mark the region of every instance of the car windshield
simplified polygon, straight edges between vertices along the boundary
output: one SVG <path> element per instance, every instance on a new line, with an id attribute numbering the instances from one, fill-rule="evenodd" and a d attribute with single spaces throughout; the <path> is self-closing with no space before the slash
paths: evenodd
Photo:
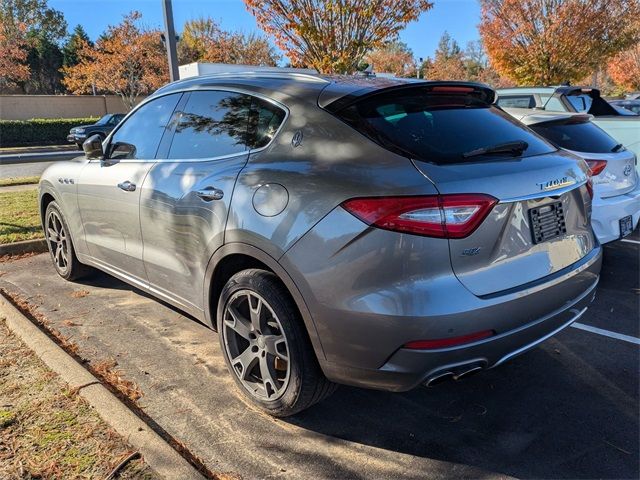
<path id="1" fill-rule="evenodd" d="M 340 117 L 359 131 L 389 150 L 410 158 L 441 164 L 487 160 L 508 156 L 532 156 L 556 151 L 554 147 L 498 108 L 487 104 L 468 95 L 449 93 L 433 93 L 423 88 L 414 88 L 381 93 L 365 98 L 337 113 Z M 504 144 L 511 145 L 516 143 L 523 147 L 516 149 L 495 148 Z"/>
<path id="2" fill-rule="evenodd" d="M 597 126 L 590 122 L 583 122 L 581 123 L 548 123 L 530 126 L 533 130 L 556 145 L 562 148 L 579 152 L 592 153 L 611 153 L 619 143 Z"/>
<path id="3" fill-rule="evenodd" d="M 95 125 L 104 125 L 108 123 L 112 116 L 111 114 L 107 114 L 102 117 L 96 122 L 95 121 Z"/>

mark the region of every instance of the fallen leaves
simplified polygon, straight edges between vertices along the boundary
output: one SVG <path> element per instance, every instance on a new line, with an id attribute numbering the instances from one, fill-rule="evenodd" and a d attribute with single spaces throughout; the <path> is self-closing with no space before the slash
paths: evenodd
<path id="1" fill-rule="evenodd" d="M 83 298 L 89 295 L 91 293 L 87 290 L 78 290 L 70 293 L 70 296 L 73 298 Z"/>

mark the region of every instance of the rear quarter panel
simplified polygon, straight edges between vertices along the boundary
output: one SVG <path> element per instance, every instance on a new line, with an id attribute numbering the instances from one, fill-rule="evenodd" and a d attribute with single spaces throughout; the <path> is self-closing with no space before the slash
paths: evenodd
<path id="1" fill-rule="evenodd" d="M 320 108 L 294 103 L 289 105 L 290 114 L 283 128 L 268 148 L 250 155 L 248 163 L 240 174 L 233 195 L 225 236 L 225 243 L 235 242 L 248 243 L 261 249 L 277 260 L 315 224 L 346 199 L 363 196 L 429 194 L 437 193 L 433 184 L 414 168 L 411 161 L 385 150 Z M 275 214 L 267 216 L 258 212 L 265 203 L 279 204 Z M 291 140 L 298 131 L 302 133 L 302 142 L 296 147 Z M 262 189 L 267 185 L 279 187 Z M 262 195 L 270 190 L 275 193 Z"/>

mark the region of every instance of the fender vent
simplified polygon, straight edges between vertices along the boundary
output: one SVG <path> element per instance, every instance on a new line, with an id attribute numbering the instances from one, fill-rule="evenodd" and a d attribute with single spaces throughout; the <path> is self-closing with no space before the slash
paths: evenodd
<path id="1" fill-rule="evenodd" d="M 563 236 L 566 232 L 566 227 L 563 209 L 562 202 L 556 202 L 554 203 L 530 209 L 529 216 L 532 234 L 532 239 L 534 244 L 541 243 L 557 237 Z"/>

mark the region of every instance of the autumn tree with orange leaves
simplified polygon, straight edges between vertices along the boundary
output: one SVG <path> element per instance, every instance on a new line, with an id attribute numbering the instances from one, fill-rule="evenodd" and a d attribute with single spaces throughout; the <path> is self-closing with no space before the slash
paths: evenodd
<path id="1" fill-rule="evenodd" d="M 387 43 L 397 38 L 398 33 L 408 23 L 417 19 L 419 15 L 432 7 L 432 3 L 427 0 L 244 0 L 248 10 L 255 16 L 261 28 L 273 35 L 277 44 L 295 65 L 312 67 L 322 73 L 350 73 L 356 70 L 366 53 L 377 48 L 381 48 Z"/>
<path id="2" fill-rule="evenodd" d="M 136 24 L 142 15 L 135 11 L 125 16 L 121 24 L 108 27 L 107 32 L 100 37 L 93 48 L 85 42 L 79 50 L 79 64 L 63 68 L 65 85 L 73 94 L 90 93 L 94 87 L 99 91 L 117 94 L 122 98 L 124 104 L 130 108 L 134 106 L 139 96 L 150 93 L 169 81 L 167 58 L 161 42 L 160 30 L 144 30 Z"/>
<path id="3" fill-rule="evenodd" d="M 266 39 L 254 34 L 246 35 L 240 32 L 231 32 L 221 29 L 217 22 L 207 16 L 186 21 L 178 44 L 178 56 L 182 64 L 200 61 L 205 62 L 254 65 L 265 66 L 275 66 L 280 58 L 273 47 Z"/>
<path id="4" fill-rule="evenodd" d="M 18 82 L 26 81 L 29 77 L 30 73 L 30 69 L 26 63 L 28 43 L 23 35 L 16 35 L 9 32 L 4 22 L 0 22 L 0 90 L 15 87 Z"/>
<path id="5" fill-rule="evenodd" d="M 640 90 L 640 44 L 633 48 L 618 55 L 611 61 L 608 68 L 608 72 L 614 82 L 618 85 L 630 91 L 636 91 Z"/>
<path id="6" fill-rule="evenodd" d="M 608 73 L 612 80 L 619 86 L 629 91 L 640 91 L 640 41 L 634 47 L 619 54 L 611 60 L 608 66 Z"/>
<path id="7" fill-rule="evenodd" d="M 376 73 L 392 73 L 396 76 L 401 77 L 412 77 L 416 75 L 416 66 L 412 51 L 409 48 L 405 43 L 398 41 L 394 41 L 380 48 L 374 50 L 366 54 L 364 61 L 367 65 L 371 66 Z"/>
<path id="8" fill-rule="evenodd" d="M 552 85 L 569 81 L 574 82 L 588 75 L 613 56 L 629 47 L 638 41 L 639 30 L 634 26 L 635 20 L 640 13 L 640 0 L 481 0 L 481 21 L 479 29 L 492 65 L 499 73 L 522 85 Z"/>

